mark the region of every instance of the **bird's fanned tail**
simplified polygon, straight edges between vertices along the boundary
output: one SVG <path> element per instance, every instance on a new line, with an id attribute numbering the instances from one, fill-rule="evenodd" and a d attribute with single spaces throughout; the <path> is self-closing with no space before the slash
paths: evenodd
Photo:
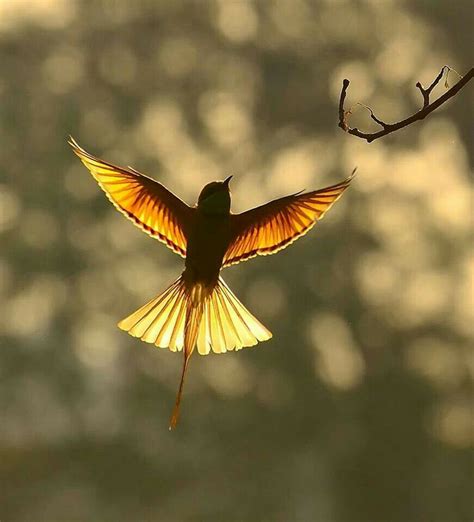
<path id="1" fill-rule="evenodd" d="M 200 355 L 206 355 L 211 352 L 222 353 L 255 345 L 260 341 L 271 339 L 271 333 L 241 303 L 220 277 L 215 287 L 207 287 L 201 283 L 189 284 L 181 276 L 162 293 L 120 322 L 118 326 L 133 336 L 159 347 L 168 348 L 173 351 L 180 351 L 184 349 L 184 357 L 182 374 L 175 405 L 170 423 L 170 429 L 175 427 L 178 420 L 179 410 L 184 381 L 190 357 L 196 346 Z"/>

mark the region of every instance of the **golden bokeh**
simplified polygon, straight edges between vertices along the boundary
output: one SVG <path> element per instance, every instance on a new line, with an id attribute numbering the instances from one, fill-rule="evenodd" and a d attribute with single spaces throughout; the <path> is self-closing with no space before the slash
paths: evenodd
<path id="1" fill-rule="evenodd" d="M 445 63 L 462 73 L 469 69 L 472 5 L 465 0 L 458 3 L 384 0 L 166 1 L 4 0 L 0 2 L 0 154 L 2 167 L 0 177 L 0 389 L 0 518 L 14 522 L 30 520 L 197 520 L 406 521 L 410 520 L 457 521 L 472 519 L 470 450 L 473 443 L 474 264 L 472 246 L 472 86 L 468 86 L 423 121 L 369 144 L 337 128 L 339 95 L 343 77 L 351 80 L 346 107 L 352 109 L 350 124 L 366 131 L 378 128 L 361 102 L 389 123 L 413 113 L 423 104 L 415 82 L 428 86 Z M 204 183 L 232 175 L 233 210 L 239 212 L 300 189 L 312 190 L 343 180 L 358 166 L 358 173 L 343 198 L 310 233 L 282 253 L 227 270 L 222 275 L 243 302 L 274 334 L 273 340 L 257 348 L 192 360 L 184 403 L 185 421 L 171 436 L 166 429 L 182 356 L 145 345 L 117 330 L 116 323 L 166 287 L 181 272 L 181 260 L 119 216 L 66 145 L 69 134 L 97 156 L 151 175 L 192 205 Z M 432 95 L 445 93 L 444 78 Z M 448 84 L 457 82 L 456 72 L 449 73 Z"/>

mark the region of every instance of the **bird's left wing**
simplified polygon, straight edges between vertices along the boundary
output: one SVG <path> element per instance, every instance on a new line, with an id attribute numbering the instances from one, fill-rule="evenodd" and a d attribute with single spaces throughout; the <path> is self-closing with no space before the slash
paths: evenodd
<path id="1" fill-rule="evenodd" d="M 161 184 L 130 167 L 126 168 L 116 166 L 95 157 L 87 152 L 71 137 L 68 141 L 74 152 L 90 172 L 116 208 L 139 227 L 151 236 L 163 242 L 171 249 L 182 256 L 186 256 L 187 238 L 195 208 L 190 207 Z"/>
<path id="2" fill-rule="evenodd" d="M 259 255 L 267 255 L 275 253 L 284 248 L 303 235 L 314 226 L 340 197 L 349 185 L 353 175 L 344 181 L 323 189 L 305 193 L 299 193 L 280 198 L 240 214 L 231 215 L 231 240 L 223 261 L 223 266 L 229 266 Z"/>

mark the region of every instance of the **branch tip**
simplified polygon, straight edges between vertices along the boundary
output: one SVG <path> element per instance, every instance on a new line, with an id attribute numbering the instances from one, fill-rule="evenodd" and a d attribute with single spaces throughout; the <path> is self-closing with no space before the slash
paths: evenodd
<path id="1" fill-rule="evenodd" d="M 351 113 L 351 108 L 347 112 L 344 107 L 348 87 L 351 81 L 344 78 L 339 101 L 339 121 L 338 126 L 348 133 L 365 140 L 369 143 L 386 135 L 408 126 L 415 122 L 423 119 L 452 97 L 468 83 L 474 76 L 474 68 L 471 68 L 466 75 L 462 76 L 453 69 L 447 65 L 444 65 L 431 84 L 426 88 L 418 81 L 415 85 L 420 91 L 423 98 L 423 104 L 422 108 L 407 118 L 396 123 L 390 124 L 385 122 L 376 116 L 371 108 L 359 102 L 358 105 L 362 106 L 369 111 L 371 119 L 381 126 L 382 130 L 372 133 L 366 133 L 349 126 L 347 121 L 348 117 Z M 440 81 L 445 73 L 445 86 L 448 90 L 441 96 L 434 101 L 430 103 L 430 96 L 433 90 Z M 455 85 L 449 88 L 448 77 L 450 71 L 455 72 L 460 79 Z"/>

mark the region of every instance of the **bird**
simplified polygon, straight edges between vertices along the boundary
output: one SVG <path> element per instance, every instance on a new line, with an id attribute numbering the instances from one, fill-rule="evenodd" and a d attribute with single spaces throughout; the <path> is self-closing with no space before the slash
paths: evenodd
<path id="1" fill-rule="evenodd" d="M 185 259 L 184 271 L 168 288 L 117 324 L 119 328 L 142 341 L 176 352 L 183 352 L 183 362 L 180 381 L 169 425 L 170 430 L 177 426 L 185 378 L 191 356 L 197 347 L 198 354 L 223 353 L 256 345 L 271 338 L 271 332 L 251 314 L 230 289 L 220 275 L 222 269 L 255 257 L 273 254 L 285 248 L 304 235 L 317 223 L 348 188 L 355 172 L 343 181 L 322 189 L 306 192 L 302 191 L 279 198 L 241 213 L 231 213 L 230 175 L 222 181 L 214 181 L 204 185 L 194 206 L 189 206 L 159 182 L 130 167 L 121 167 L 96 157 L 85 150 L 70 136 L 68 142 L 74 152 L 89 171 L 116 209 L 151 237 L 157 239 Z"/>

